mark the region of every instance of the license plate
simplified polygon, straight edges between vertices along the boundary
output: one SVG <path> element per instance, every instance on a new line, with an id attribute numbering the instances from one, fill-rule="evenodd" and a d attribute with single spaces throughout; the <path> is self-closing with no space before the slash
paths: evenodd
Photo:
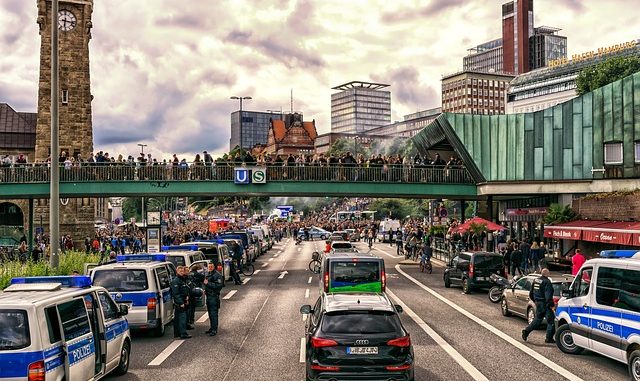
<path id="1" fill-rule="evenodd" d="M 487 279 L 487 277 L 477 277 L 476 280 L 479 281 L 486 281 Z"/>
<path id="2" fill-rule="evenodd" d="M 378 354 L 378 347 L 347 347 L 347 354 L 358 355 L 374 354 Z"/>

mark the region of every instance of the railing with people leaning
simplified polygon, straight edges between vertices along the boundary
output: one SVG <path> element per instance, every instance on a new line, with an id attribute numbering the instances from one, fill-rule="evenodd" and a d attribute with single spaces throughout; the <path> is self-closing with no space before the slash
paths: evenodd
<path id="1" fill-rule="evenodd" d="M 112 164 L 88 164 L 70 167 L 60 166 L 60 182 L 138 181 L 234 181 L 234 168 L 265 168 L 268 181 L 314 182 L 318 181 L 341 182 L 388 182 L 411 183 L 473 184 L 475 183 L 465 167 L 390 165 L 317 166 L 251 165 L 217 165 L 191 164 L 174 166 L 160 165 L 148 165 L 142 166 L 126 164 L 110 163 Z M 50 166 L 44 165 L 24 164 L 0 167 L 0 183 L 45 183 L 50 181 Z"/>

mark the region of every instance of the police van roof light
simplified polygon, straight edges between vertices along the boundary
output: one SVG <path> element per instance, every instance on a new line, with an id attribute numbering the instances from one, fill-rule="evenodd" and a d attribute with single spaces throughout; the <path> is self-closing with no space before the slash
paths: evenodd
<path id="1" fill-rule="evenodd" d="M 133 254 L 131 255 L 119 255 L 115 258 L 117 262 L 166 262 L 166 254 Z"/>
<path id="2" fill-rule="evenodd" d="M 83 288 L 91 286 L 91 278 L 88 276 L 39 276 L 35 277 L 17 277 L 11 279 L 11 284 L 27 284 L 50 283 L 60 283 L 63 287 Z"/>
<path id="3" fill-rule="evenodd" d="M 605 258 L 634 258 L 634 256 L 639 255 L 635 258 L 640 258 L 640 251 L 636 250 L 604 250 L 600 252 L 600 257 Z"/>
<path id="4" fill-rule="evenodd" d="M 163 251 L 195 251 L 199 250 L 199 249 L 197 245 L 174 245 L 170 246 L 162 246 L 161 249 Z"/>

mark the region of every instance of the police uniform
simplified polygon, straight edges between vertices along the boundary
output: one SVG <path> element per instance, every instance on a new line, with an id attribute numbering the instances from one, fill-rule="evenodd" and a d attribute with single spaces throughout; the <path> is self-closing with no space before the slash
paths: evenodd
<path id="1" fill-rule="evenodd" d="M 189 287 L 190 295 L 193 296 L 194 291 L 197 287 L 201 287 L 202 283 L 204 279 L 204 275 L 197 272 L 197 270 L 192 270 L 187 279 L 187 284 Z M 192 303 L 190 303 L 189 308 L 187 312 L 187 329 L 190 330 L 195 328 L 195 317 L 196 307 L 195 296 L 191 298 Z"/>
<path id="2" fill-rule="evenodd" d="M 534 320 L 522 332 L 522 338 L 526 341 L 529 334 L 535 329 L 536 329 L 545 317 L 547 321 L 547 329 L 545 342 L 549 343 L 553 342 L 553 338 L 555 331 L 555 327 L 554 323 L 555 315 L 553 310 L 554 304 L 553 295 L 554 297 L 554 290 L 551 282 L 548 277 L 542 276 L 535 279 L 529 294 L 529 298 L 535 302 L 536 306 L 536 315 Z"/>
<path id="3" fill-rule="evenodd" d="M 205 332 L 213 336 L 217 335 L 218 323 L 218 314 L 220 306 L 220 290 L 224 287 L 223 278 L 221 274 L 214 269 L 206 278 L 207 283 L 203 285 L 206 296 L 206 303 L 208 315 L 210 323 L 210 329 Z"/>
<path id="4" fill-rule="evenodd" d="M 187 325 L 187 312 L 189 308 L 189 299 L 190 291 L 186 277 L 178 276 L 171 281 L 170 285 L 174 306 L 174 337 L 186 338 L 190 338 L 186 331 Z"/>

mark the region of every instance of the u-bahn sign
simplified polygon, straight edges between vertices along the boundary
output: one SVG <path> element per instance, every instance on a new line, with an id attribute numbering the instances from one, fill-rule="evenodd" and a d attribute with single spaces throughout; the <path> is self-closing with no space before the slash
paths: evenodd
<path id="1" fill-rule="evenodd" d="M 266 167 L 238 167 L 234 169 L 234 184 L 265 184 L 267 181 L 266 171 Z"/>

